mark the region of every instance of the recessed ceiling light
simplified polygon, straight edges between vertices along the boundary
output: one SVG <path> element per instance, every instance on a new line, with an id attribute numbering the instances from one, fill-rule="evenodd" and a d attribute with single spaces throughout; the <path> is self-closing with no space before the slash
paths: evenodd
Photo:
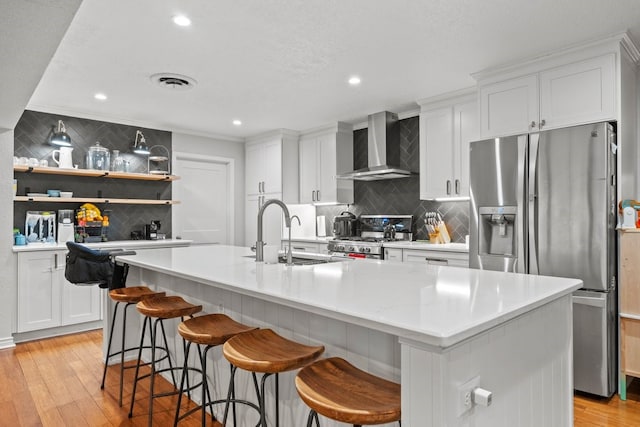
<path id="1" fill-rule="evenodd" d="M 236 126 L 238 126 L 242 125 L 242 121 L 237 119 L 235 120 L 233 120 L 233 124 Z"/>
<path id="2" fill-rule="evenodd" d="M 361 83 L 361 79 L 357 76 L 353 76 L 349 78 L 348 83 L 353 86 L 358 85 Z"/>
<path id="3" fill-rule="evenodd" d="M 173 21 L 176 25 L 184 27 L 189 26 L 191 25 L 191 21 L 187 16 L 181 15 L 177 15 L 173 17 Z"/>
<path id="4" fill-rule="evenodd" d="M 103 101 L 107 99 L 107 96 L 103 93 L 96 93 L 94 96 L 95 99 L 98 100 Z"/>

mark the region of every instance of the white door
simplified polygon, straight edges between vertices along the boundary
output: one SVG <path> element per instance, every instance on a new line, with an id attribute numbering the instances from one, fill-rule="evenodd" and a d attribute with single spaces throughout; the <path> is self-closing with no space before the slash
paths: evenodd
<path id="1" fill-rule="evenodd" d="M 173 206 L 172 214 L 173 236 L 193 241 L 194 244 L 207 244 L 211 243 L 228 244 L 234 244 L 234 206 L 233 159 L 220 158 L 182 153 L 176 153 L 173 171 L 181 178 L 173 182 L 173 197 L 181 202 Z"/>

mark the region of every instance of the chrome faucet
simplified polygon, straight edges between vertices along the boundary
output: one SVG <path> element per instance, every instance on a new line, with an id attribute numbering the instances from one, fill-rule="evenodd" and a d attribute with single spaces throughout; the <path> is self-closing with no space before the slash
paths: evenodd
<path id="1" fill-rule="evenodd" d="M 282 208 L 285 218 L 285 225 L 290 228 L 291 226 L 291 218 L 287 207 L 281 200 L 275 199 L 268 199 L 258 211 L 257 222 L 257 231 L 256 254 L 256 262 L 260 262 L 264 261 L 264 253 L 263 232 L 263 217 L 264 211 L 270 204 L 277 204 Z M 287 262 L 291 265 L 291 241 L 289 237 L 289 252 Z"/>

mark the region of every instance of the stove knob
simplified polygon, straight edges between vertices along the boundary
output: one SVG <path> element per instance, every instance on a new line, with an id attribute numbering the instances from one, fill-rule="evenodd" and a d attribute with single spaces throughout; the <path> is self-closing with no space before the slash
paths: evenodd
<path id="1" fill-rule="evenodd" d="M 344 245 L 338 245 L 335 247 L 336 251 L 344 251 Z"/>
<path id="2" fill-rule="evenodd" d="M 363 252 L 371 253 L 369 252 L 371 252 L 371 248 L 369 247 L 365 247 L 367 248 L 363 248 Z"/>
<path id="3" fill-rule="evenodd" d="M 365 252 L 368 248 L 362 247 L 358 250 L 361 252 Z"/>
<path id="4" fill-rule="evenodd" d="M 349 247 L 348 251 L 351 252 L 355 251 L 355 247 L 354 246 L 350 246 L 352 247 Z"/>

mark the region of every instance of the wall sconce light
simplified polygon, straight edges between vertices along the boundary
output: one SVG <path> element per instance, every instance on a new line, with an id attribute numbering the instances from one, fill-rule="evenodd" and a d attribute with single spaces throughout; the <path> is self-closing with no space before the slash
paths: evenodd
<path id="1" fill-rule="evenodd" d="M 136 154 L 145 155 L 149 155 L 150 153 L 148 146 L 146 145 L 146 141 L 144 136 L 141 131 L 137 130 L 136 133 L 135 139 L 132 147 L 132 151 Z"/>
<path id="2" fill-rule="evenodd" d="M 70 136 L 66 133 L 66 129 L 64 124 L 61 119 L 58 122 L 57 129 L 53 133 L 49 141 L 50 145 L 65 147 L 69 147 L 72 145 Z"/>

